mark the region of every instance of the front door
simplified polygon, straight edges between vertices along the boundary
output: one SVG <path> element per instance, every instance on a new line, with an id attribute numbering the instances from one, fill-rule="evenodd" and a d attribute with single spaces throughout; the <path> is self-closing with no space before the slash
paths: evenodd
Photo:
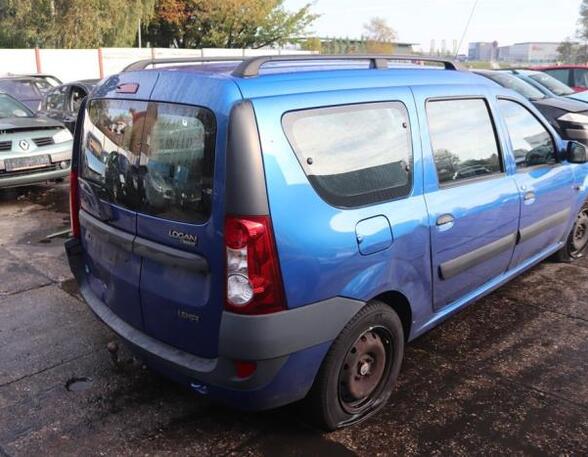
<path id="1" fill-rule="evenodd" d="M 430 170 L 436 171 L 428 177 L 430 191 L 426 193 L 426 197 L 431 235 L 432 265 L 434 308 L 438 309 L 456 302 L 492 279 L 504 273 L 508 267 L 516 241 L 519 213 L 519 196 L 514 180 L 505 173 L 505 166 L 497 138 L 495 126 L 489 105 L 482 88 L 479 94 L 460 98 L 434 99 L 428 98 L 424 92 L 416 94 L 429 127 L 424 147 L 429 148 L 434 165 Z"/>
<path id="2" fill-rule="evenodd" d="M 516 173 L 514 177 L 520 193 L 521 207 L 519 238 L 512 262 L 513 267 L 551 248 L 564 238 L 572 216 L 571 210 L 574 199 L 574 176 L 571 166 L 557 162 L 555 142 L 546 128 L 528 109 L 516 101 L 508 99 L 500 99 L 498 103 L 510 141 L 509 147 L 512 149 L 516 164 Z"/>

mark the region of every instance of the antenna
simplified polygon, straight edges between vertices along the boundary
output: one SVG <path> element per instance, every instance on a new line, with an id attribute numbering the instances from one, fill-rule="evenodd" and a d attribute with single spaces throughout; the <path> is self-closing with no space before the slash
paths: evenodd
<path id="1" fill-rule="evenodd" d="M 459 53 L 459 49 L 460 49 L 462 45 L 468 29 L 473 16 L 479 2 L 479 0 L 475 0 L 470 14 L 466 24 L 455 54 L 455 59 L 457 59 Z"/>

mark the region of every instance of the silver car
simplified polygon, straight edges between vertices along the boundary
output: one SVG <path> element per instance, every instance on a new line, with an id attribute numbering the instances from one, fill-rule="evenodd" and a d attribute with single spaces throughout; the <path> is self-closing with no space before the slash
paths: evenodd
<path id="1" fill-rule="evenodd" d="M 30 109 L 9 95 L 0 93 L 0 188 L 20 186 L 67 177 L 70 168 L 73 139 L 70 131 L 57 121 L 35 115 Z"/>

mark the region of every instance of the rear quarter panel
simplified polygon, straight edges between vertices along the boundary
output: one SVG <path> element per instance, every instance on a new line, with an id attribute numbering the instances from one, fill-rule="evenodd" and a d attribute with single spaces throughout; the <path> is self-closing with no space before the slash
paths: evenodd
<path id="1" fill-rule="evenodd" d="M 431 312 L 431 277 L 429 253 L 429 234 L 423 194 L 423 173 L 418 121 L 411 92 L 407 87 L 379 89 L 351 90 L 261 98 L 253 100 L 260 134 L 268 192 L 270 211 L 277 242 L 288 307 L 294 308 L 337 296 L 343 296 L 366 301 L 384 292 L 393 290 L 403 293 L 413 306 L 413 318 Z M 382 101 L 401 101 L 406 106 L 411 124 L 413 156 L 413 188 L 411 194 L 405 198 L 358 208 L 342 209 L 331 206 L 321 199 L 309 182 L 284 133 L 281 120 L 284 113 L 300 109 Z M 386 250 L 370 255 L 359 254 L 355 230 L 357 222 L 376 215 L 383 215 L 388 219 L 392 228 L 393 242 Z"/>

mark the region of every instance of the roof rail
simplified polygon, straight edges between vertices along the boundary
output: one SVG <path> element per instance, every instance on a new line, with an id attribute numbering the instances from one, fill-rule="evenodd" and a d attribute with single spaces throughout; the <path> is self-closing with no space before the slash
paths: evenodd
<path id="1" fill-rule="evenodd" d="M 367 55 L 359 54 L 337 55 L 306 54 L 304 55 L 274 55 L 254 57 L 199 57 L 177 58 L 161 58 L 140 60 L 131 64 L 124 68 L 123 72 L 142 70 L 151 65 L 166 64 L 200 63 L 215 62 L 241 62 L 232 73 L 233 76 L 242 77 L 251 77 L 258 76 L 262 66 L 270 62 L 337 61 L 369 61 L 371 69 L 389 69 L 388 61 L 417 62 L 430 62 L 443 64 L 445 70 L 460 70 L 458 64 L 450 60 L 434 57 L 414 55 Z"/>
<path id="2" fill-rule="evenodd" d="M 309 54 L 305 55 L 276 55 L 255 57 L 243 60 L 232 73 L 236 77 L 249 77 L 258 76 L 260 70 L 263 65 L 269 62 L 280 62 L 321 61 L 342 61 L 364 60 L 370 62 L 370 68 L 377 69 L 389 69 L 388 62 L 391 61 L 426 62 L 442 63 L 446 70 L 459 70 L 458 65 L 450 60 L 427 56 L 409 55 L 367 55 L 359 54 L 337 55 L 326 55 Z"/>
<path id="3" fill-rule="evenodd" d="M 174 58 L 160 58 L 140 60 L 130 64 L 121 71 L 124 72 L 142 70 L 151 65 L 166 64 L 200 63 L 215 62 L 221 62 L 244 61 L 243 57 L 216 57 L 196 57 Z"/>

